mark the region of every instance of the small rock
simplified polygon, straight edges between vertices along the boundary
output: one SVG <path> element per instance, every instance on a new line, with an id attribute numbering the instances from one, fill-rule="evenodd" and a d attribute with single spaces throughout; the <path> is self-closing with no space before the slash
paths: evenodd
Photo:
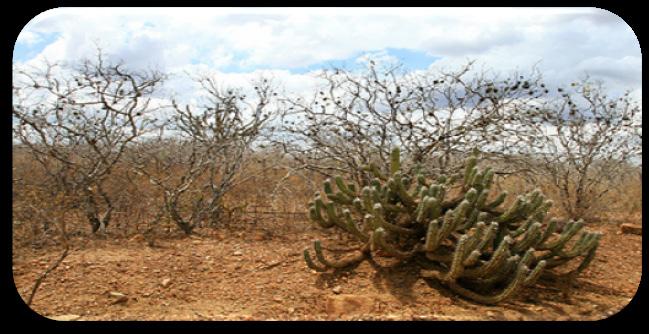
<path id="1" fill-rule="evenodd" d="M 244 254 L 239 250 L 236 251 L 232 254 L 235 256 L 241 256 Z"/>
<path id="2" fill-rule="evenodd" d="M 125 303 L 128 299 L 128 297 L 124 294 L 119 292 L 115 292 L 113 291 L 109 293 L 109 296 L 115 299 L 112 303 L 112 304 Z"/>
<path id="3" fill-rule="evenodd" d="M 626 223 L 620 225 L 620 232 L 624 233 L 625 234 L 630 234 L 641 235 L 642 233 L 642 227 L 641 225 L 631 224 Z"/>
<path id="4" fill-rule="evenodd" d="M 351 315 L 355 315 L 368 314 L 374 312 L 374 300 L 366 296 L 354 295 L 342 295 L 330 296 L 328 297 L 326 303 L 326 311 L 328 319 L 336 319 L 344 315 L 350 316 Z"/>
<path id="5" fill-rule="evenodd" d="M 293 314 L 295 312 L 295 308 L 291 307 L 289 309 L 288 307 L 288 312 L 289 314 Z"/>
<path id="6" fill-rule="evenodd" d="M 277 302 L 282 302 L 282 298 L 280 296 L 276 296 L 272 298 L 274 299 L 273 300 Z"/>
<path id="7" fill-rule="evenodd" d="M 171 282 L 171 279 L 170 278 L 167 278 L 163 279 L 161 283 L 162 287 L 166 288 L 167 287 L 168 287 Z"/>
<path id="8" fill-rule="evenodd" d="M 342 292 L 342 288 L 340 286 L 336 286 L 331 290 L 336 294 L 340 294 Z"/>
<path id="9" fill-rule="evenodd" d="M 131 242 L 142 242 L 146 240 L 146 238 L 141 234 L 137 234 L 128 241 Z"/>
<path id="10" fill-rule="evenodd" d="M 79 315 L 71 314 L 67 314 L 65 315 L 53 316 L 49 317 L 50 319 L 58 321 L 75 321 L 82 317 Z"/>

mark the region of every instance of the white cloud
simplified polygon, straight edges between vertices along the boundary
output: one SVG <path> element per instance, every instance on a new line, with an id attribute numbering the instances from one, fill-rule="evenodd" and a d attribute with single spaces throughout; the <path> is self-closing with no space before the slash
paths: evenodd
<path id="1" fill-rule="evenodd" d="M 272 70 L 287 86 L 287 90 L 303 91 L 315 81 L 307 75 L 292 73 L 288 70 L 339 59 L 347 59 L 369 51 L 390 48 L 404 48 L 442 57 L 433 67 L 455 67 L 471 58 L 496 71 L 528 70 L 536 62 L 550 84 L 569 82 L 586 74 L 603 80 L 616 91 L 632 89 L 637 96 L 641 96 L 641 54 L 637 39 L 629 27 L 614 14 L 594 8 L 293 8 L 59 8 L 42 13 L 32 20 L 19 36 L 19 41 L 29 46 L 38 43 L 40 34 L 56 32 L 58 37 L 31 59 L 15 59 L 20 63 L 29 63 L 44 56 L 51 60 L 71 60 L 94 55 L 96 43 L 110 54 L 134 67 L 158 66 L 165 71 L 180 73 L 188 69 L 213 69 L 229 80 L 236 82 L 262 68 Z M 392 55 L 379 52 L 371 56 L 393 61 Z M 175 87 L 190 89 L 191 85 L 177 83 Z M 248 73 L 224 74 L 243 71 Z"/>

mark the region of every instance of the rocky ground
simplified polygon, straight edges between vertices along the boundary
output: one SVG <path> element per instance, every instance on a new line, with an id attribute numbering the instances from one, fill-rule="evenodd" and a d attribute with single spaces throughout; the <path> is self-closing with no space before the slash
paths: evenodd
<path id="1" fill-rule="evenodd" d="M 303 261 L 302 250 L 318 237 L 331 249 L 347 247 L 337 234 L 328 234 L 310 227 L 308 223 L 292 222 L 290 228 L 282 229 L 269 226 L 246 232 L 203 232 L 201 236 L 188 238 L 172 237 L 158 240 L 153 248 L 140 238 L 122 239 L 73 239 L 74 247 L 62 264 L 45 279 L 34 300 L 32 309 L 45 317 L 74 320 L 356 320 L 594 320 L 608 317 L 626 306 L 634 295 L 641 278 L 641 235 L 619 234 L 617 225 L 591 224 L 590 229 L 605 232 L 597 258 L 580 278 L 577 286 L 567 295 L 552 286 L 539 286 L 527 290 L 513 301 L 496 306 L 485 306 L 460 298 L 436 283 L 418 278 L 416 267 L 407 263 L 395 263 L 385 258 L 377 264 L 364 262 L 352 270 L 335 274 L 319 274 L 309 269 Z M 19 293 L 26 299 L 36 277 L 58 257 L 60 251 L 54 248 L 41 249 L 21 248 L 14 250 L 14 280 Z"/>

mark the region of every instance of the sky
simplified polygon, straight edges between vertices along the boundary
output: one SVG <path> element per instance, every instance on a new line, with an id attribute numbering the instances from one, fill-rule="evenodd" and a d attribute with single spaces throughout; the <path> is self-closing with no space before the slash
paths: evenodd
<path id="1" fill-rule="evenodd" d="M 97 45 L 114 60 L 122 60 L 130 66 L 140 68 L 154 67 L 173 75 L 166 87 L 175 93 L 190 95 L 196 90 L 184 74 L 211 73 L 227 85 L 243 85 L 260 74 L 269 74 L 288 92 L 306 93 L 317 83 L 313 72 L 332 66 L 343 66 L 350 69 L 357 68 L 369 59 L 392 62 L 397 61 L 410 71 L 422 71 L 438 68 L 453 69 L 473 59 L 481 67 L 500 73 L 529 70 L 535 63 L 549 84 L 566 84 L 587 76 L 602 81 L 613 92 L 631 91 L 636 100 L 641 98 L 641 53 L 639 43 L 633 31 L 620 17 L 606 10 L 593 8 L 164 8 L 56 8 L 39 14 L 25 26 L 16 41 L 13 60 L 15 65 L 39 65 L 45 57 L 49 61 L 71 61 L 95 55 Z"/>

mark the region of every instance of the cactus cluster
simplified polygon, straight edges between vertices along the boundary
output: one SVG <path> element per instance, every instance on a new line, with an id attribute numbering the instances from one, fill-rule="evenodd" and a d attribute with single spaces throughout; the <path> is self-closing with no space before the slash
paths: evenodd
<path id="1" fill-rule="evenodd" d="M 490 168 L 482 169 L 477 168 L 478 151 L 474 152 L 466 161 L 463 173 L 439 177 L 433 182 L 420 173 L 412 176 L 402 174 L 399 149 L 394 149 L 391 154 L 389 175 L 382 173 L 376 165 L 367 166 L 367 170 L 373 177 L 371 184 L 363 187 L 347 183 L 340 177 L 324 182 L 324 197 L 318 192 L 309 207 L 310 219 L 325 228 L 335 227 L 344 230 L 364 244 L 356 255 L 336 260 L 325 258 L 320 242 L 315 240 L 315 262 L 307 249 L 304 254 L 307 265 L 317 271 L 326 271 L 332 268 L 344 268 L 370 257 L 384 255 L 415 261 L 421 267 L 421 277 L 436 279 L 460 295 L 480 303 L 494 304 L 509 298 L 526 286 L 532 285 L 545 273 L 576 258 L 582 259 L 580 264 L 564 275 L 575 276 L 586 268 L 595 255 L 602 234 L 583 231 L 583 221 L 570 221 L 562 228 L 558 228 L 559 220 L 546 218 L 552 203 L 538 190 L 519 196 L 508 207 L 502 208 L 508 193 L 491 194 L 494 172 Z"/>

